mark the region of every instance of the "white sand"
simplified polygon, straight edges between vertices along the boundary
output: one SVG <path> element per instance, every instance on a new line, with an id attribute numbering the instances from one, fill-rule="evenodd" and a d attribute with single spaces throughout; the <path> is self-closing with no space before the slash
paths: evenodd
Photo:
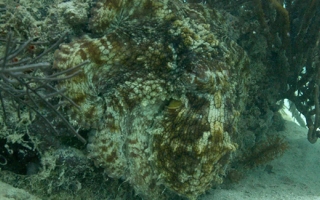
<path id="1" fill-rule="evenodd" d="M 273 165 L 272 173 L 268 174 L 265 170 L 265 165 L 251 170 L 239 183 L 235 183 L 230 186 L 230 189 L 219 189 L 211 190 L 208 195 L 204 196 L 201 200 L 249 200 L 258 199 L 267 200 L 271 199 L 276 200 L 316 200 L 314 199 L 320 200 L 320 139 L 314 144 L 310 144 L 306 139 L 307 129 L 301 127 L 291 121 L 286 121 L 286 130 L 278 133 L 286 136 L 289 146 L 288 150 L 280 157 L 267 164 Z"/>
<path id="2" fill-rule="evenodd" d="M 0 200 L 40 200 L 40 199 L 36 197 L 21 189 L 15 188 L 12 186 L 7 184 L 0 181 Z"/>

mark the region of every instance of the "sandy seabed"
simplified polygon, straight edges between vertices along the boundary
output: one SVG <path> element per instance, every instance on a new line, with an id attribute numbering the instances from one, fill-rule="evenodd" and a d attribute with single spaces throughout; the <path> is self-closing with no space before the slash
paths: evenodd
<path id="1" fill-rule="evenodd" d="M 273 166 L 272 173 L 268 173 L 265 169 L 265 165 L 254 169 L 248 172 L 243 179 L 238 182 L 231 185 L 226 189 L 220 189 L 220 188 L 209 191 L 210 194 L 204 196 L 201 200 L 255 200 L 253 199 L 265 200 L 320 200 L 320 140 L 314 144 L 309 143 L 307 139 L 307 129 L 302 127 L 291 121 L 289 117 L 284 116 L 286 120 L 285 125 L 285 130 L 278 133 L 286 137 L 289 144 L 288 150 L 280 157 L 268 163 L 268 164 Z"/>

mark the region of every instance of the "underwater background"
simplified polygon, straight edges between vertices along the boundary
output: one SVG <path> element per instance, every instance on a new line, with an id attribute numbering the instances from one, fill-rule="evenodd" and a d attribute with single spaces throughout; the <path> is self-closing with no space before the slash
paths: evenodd
<path id="1" fill-rule="evenodd" d="M 317 157 L 319 150 L 317 140 L 320 135 L 319 85 L 320 81 L 320 0 L 310 0 L 144 0 L 0 0 L 0 188 L 2 199 L 204 199 L 320 199 L 317 167 L 320 161 Z"/>

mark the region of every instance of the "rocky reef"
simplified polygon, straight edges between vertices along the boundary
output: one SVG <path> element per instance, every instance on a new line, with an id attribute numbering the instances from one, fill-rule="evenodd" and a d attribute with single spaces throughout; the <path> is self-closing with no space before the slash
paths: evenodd
<path id="1" fill-rule="evenodd" d="M 34 102 L 39 111 L 25 109 L 28 104 L 16 105 L 30 95 L 8 99 L 1 95 L 0 122 L 2 126 L 0 140 L 2 148 L 0 153 L 1 181 L 21 187 L 41 197 L 55 199 L 67 198 L 120 199 L 197 199 L 212 187 L 222 184 L 226 179 L 237 181 L 243 174 L 244 169 L 261 165 L 282 154 L 287 148 L 285 140 L 276 134 L 283 129 L 283 123 L 278 111 L 284 98 L 299 99 L 293 95 L 296 89 L 286 89 L 287 85 L 294 85 L 295 76 L 305 77 L 299 69 L 294 75 L 289 73 L 290 55 L 295 55 L 289 44 L 288 31 L 294 34 L 296 29 L 289 30 L 289 24 L 298 27 L 289 20 L 288 12 L 280 4 L 287 5 L 288 10 L 296 7 L 294 2 L 249 0 L 231 1 L 212 0 L 208 1 L 158 0 L 58 0 L 46 1 L 22 0 L 18 2 L 0 3 L 0 16 L 7 21 L 0 21 L 0 53 L 6 54 L 5 37 L 9 32 L 16 47 L 22 44 L 31 44 L 33 48 L 19 47 L 20 51 L 14 60 L 2 61 L 8 58 L 0 58 L 1 66 L 10 67 L 10 63 L 20 66 L 18 60 L 27 57 L 44 62 L 52 69 L 44 72 L 34 67 L 38 79 L 46 81 L 54 91 L 42 98 L 43 89 L 39 90 L 40 98 L 52 106 L 48 109 L 40 103 Z M 57 48 L 51 46 L 58 40 L 61 45 Z M 319 55 L 313 52 L 314 57 L 307 60 L 317 60 Z M 282 28 L 277 26 L 277 22 L 286 23 Z M 7 80 L 2 76 L 0 82 L 5 84 Z M 309 67 L 310 72 L 315 72 L 315 67 Z M 317 133 L 312 130 L 312 136 L 317 138 Z M 310 105 L 319 102 L 312 100 Z M 26 165 L 18 167 L 17 163 Z"/>

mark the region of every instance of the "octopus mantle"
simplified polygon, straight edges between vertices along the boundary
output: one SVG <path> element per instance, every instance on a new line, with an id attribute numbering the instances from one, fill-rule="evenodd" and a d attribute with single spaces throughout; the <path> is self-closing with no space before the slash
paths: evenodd
<path id="1" fill-rule="evenodd" d="M 96 38 L 86 36 L 64 45 L 55 53 L 54 67 L 60 70 L 68 69 L 86 60 L 91 62 L 84 67 L 81 75 L 64 81 L 60 86 L 67 89 L 67 94 L 81 109 L 68 108 L 70 119 L 75 126 L 87 128 L 91 130 L 87 147 L 89 158 L 93 160 L 96 166 L 104 168 L 107 175 L 114 178 L 121 178 L 130 182 L 138 194 L 147 199 L 158 199 L 165 198 L 163 191 L 170 191 L 194 200 L 214 184 L 220 184 L 237 145 L 233 142 L 240 113 L 246 102 L 249 60 L 244 51 L 234 42 L 226 36 L 223 15 L 217 11 L 198 4 L 183 4 L 178 1 L 150 1 L 146 0 L 132 1 L 100 1 L 94 9 L 90 27 Z"/>

